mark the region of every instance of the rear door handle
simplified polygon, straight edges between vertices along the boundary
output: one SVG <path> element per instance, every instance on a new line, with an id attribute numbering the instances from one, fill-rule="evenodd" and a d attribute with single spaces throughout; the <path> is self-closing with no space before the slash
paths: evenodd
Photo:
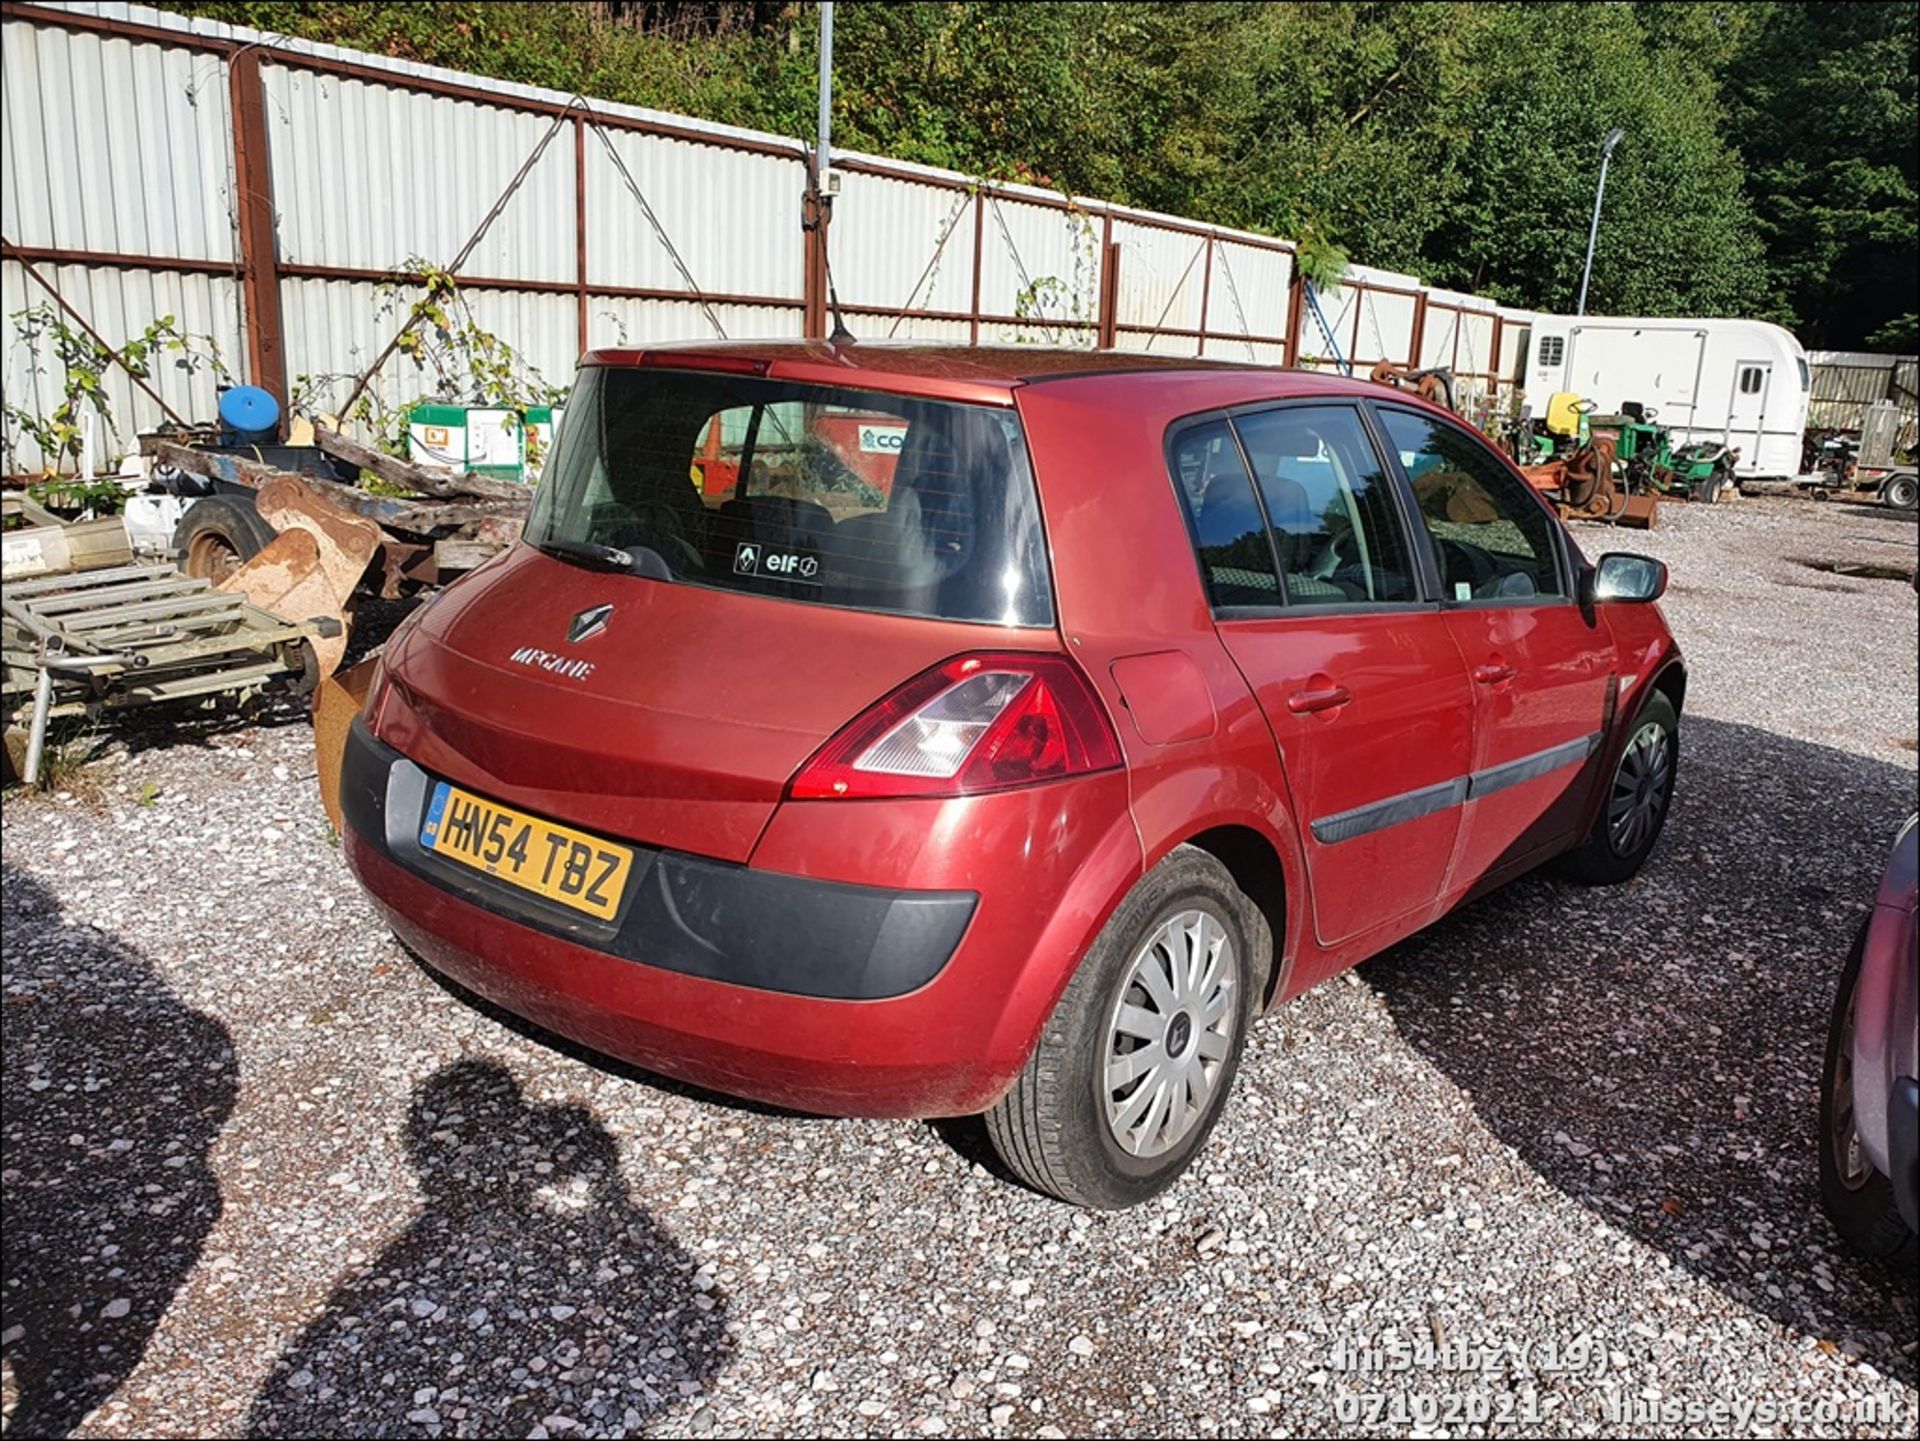
<path id="1" fill-rule="evenodd" d="M 1335 685 L 1320 688 L 1297 691 L 1288 696 L 1287 704 L 1290 711 L 1299 714 L 1336 709 L 1350 703 L 1352 699 L 1350 691 L 1342 686 Z"/>
<path id="2" fill-rule="evenodd" d="M 1504 662 L 1494 661 L 1475 666 L 1472 677 L 1481 684 L 1494 685 L 1514 678 L 1517 674 L 1515 667 Z"/>

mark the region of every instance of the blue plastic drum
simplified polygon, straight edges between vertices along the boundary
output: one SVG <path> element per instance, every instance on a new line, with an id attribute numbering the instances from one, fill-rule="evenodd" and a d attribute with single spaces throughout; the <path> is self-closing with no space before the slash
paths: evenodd
<path id="1" fill-rule="evenodd" d="M 257 386 L 237 386 L 226 389 L 220 396 L 218 410 L 225 444 L 248 444 L 273 443 L 277 438 L 280 407 L 271 393 Z"/>

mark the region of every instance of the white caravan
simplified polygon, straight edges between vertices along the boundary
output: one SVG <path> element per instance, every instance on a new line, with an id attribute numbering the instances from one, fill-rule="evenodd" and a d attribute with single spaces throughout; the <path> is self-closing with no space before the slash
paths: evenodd
<path id="1" fill-rule="evenodd" d="M 1525 401 L 1535 417 L 1544 417 L 1552 394 L 1567 391 L 1593 402 L 1598 413 L 1618 413 L 1630 401 L 1643 405 L 1657 423 L 1670 430 L 1675 448 L 1691 442 L 1715 441 L 1739 448 L 1736 476 L 1749 479 L 1793 477 L 1800 471 L 1809 395 L 1809 370 L 1805 352 L 1791 333 L 1776 325 L 1752 320 L 1537 316 L 1533 317 L 1525 368 Z"/>

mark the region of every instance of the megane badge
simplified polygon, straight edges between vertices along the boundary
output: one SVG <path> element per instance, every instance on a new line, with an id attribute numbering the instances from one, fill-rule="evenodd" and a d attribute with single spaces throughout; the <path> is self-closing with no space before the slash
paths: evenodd
<path id="1" fill-rule="evenodd" d="M 593 607 L 576 614 L 569 623 L 566 639 L 571 643 L 577 643 L 593 636 L 605 629 L 613 609 L 612 604 L 608 603 Z"/>

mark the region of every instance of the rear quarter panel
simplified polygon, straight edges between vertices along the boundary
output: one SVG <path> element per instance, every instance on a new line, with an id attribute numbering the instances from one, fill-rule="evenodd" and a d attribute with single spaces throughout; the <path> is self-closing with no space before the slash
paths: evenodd
<path id="1" fill-rule="evenodd" d="M 1217 635 L 1164 455 L 1165 429 L 1183 415 L 1283 394 L 1276 375 L 1117 375 L 1028 386 L 1018 393 L 1046 522 L 1063 638 L 1107 704 L 1125 753 L 1144 868 L 1150 869 L 1184 840 L 1217 826 L 1242 826 L 1263 836 L 1279 856 L 1289 895 L 1306 894 L 1301 849 L 1271 729 Z M 1137 715 L 1119 679 L 1143 674 L 1188 675 L 1205 693 L 1181 700 L 1179 724 L 1169 725 L 1164 697 L 1143 697 Z M 1288 907 L 1280 954 L 1292 958 L 1307 944 L 1304 907 Z M 1213 725 L 1183 723 L 1205 706 L 1213 711 Z"/>

